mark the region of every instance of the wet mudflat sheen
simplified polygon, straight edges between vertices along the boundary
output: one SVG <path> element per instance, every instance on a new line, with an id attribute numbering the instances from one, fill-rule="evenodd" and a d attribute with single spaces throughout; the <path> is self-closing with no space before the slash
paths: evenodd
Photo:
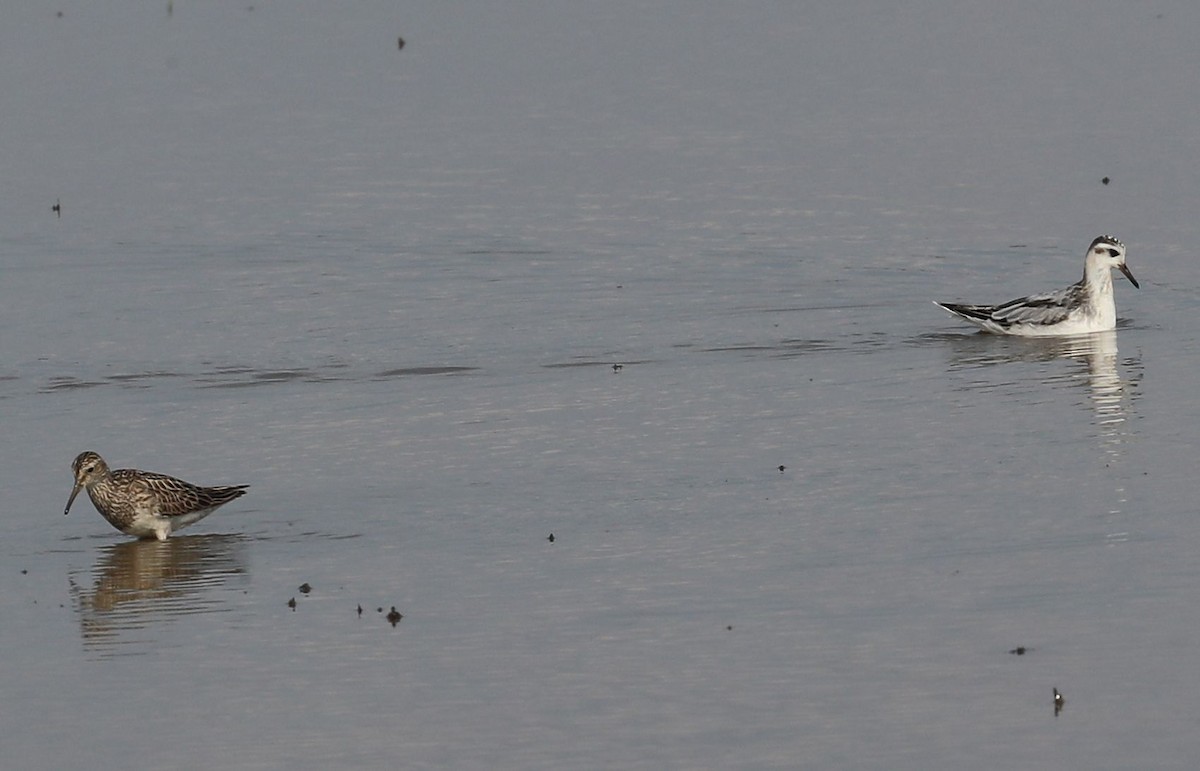
<path id="1" fill-rule="evenodd" d="M 0 60 L 12 88 L 0 222 L 0 405 L 4 418 L 0 578 L 0 766 L 7 768 L 1026 768 L 1190 768 L 1194 763 L 1200 531 L 1194 494 L 1200 289 L 1196 244 L 1194 10 L 1074 3 L 1038 14 L 933 2 L 891 11 L 853 2 L 803 8 L 663 2 L 550 8 L 525 1 L 466 13 L 442 3 L 207 7 L 16 9 L 0 31 Z M 1118 329 L 1066 340 L 979 335 L 929 302 L 993 303 L 1077 281 L 1086 245 L 1106 232 L 1124 241 L 1140 291 L 1115 273 Z M 250 485 L 247 494 L 164 542 L 135 541 L 109 527 L 83 495 L 64 518 L 73 457 L 91 449 L 110 462 L 210 485 Z"/>

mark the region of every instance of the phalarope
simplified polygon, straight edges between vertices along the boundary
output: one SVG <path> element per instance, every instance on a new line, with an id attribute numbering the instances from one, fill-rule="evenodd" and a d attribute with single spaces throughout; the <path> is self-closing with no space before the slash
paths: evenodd
<path id="1" fill-rule="evenodd" d="M 1095 239 L 1088 249 L 1083 278 L 1077 283 L 1058 291 L 1027 296 L 994 306 L 974 305 L 934 302 L 941 308 L 991 333 L 1024 336 L 1054 336 L 1082 334 L 1115 329 L 1116 316 L 1111 269 L 1118 268 L 1137 289 L 1140 285 L 1126 266 L 1126 246 L 1115 238 L 1105 235 Z"/>
<path id="2" fill-rule="evenodd" d="M 114 527 L 124 533 L 141 538 L 155 538 L 164 542 L 170 534 L 200 520 L 217 508 L 243 495 L 248 485 L 212 487 L 200 487 L 169 476 L 132 469 L 111 470 L 101 456 L 91 451 L 79 454 L 72 463 L 75 483 L 64 511 L 67 515 L 78 493 L 85 488 L 97 511 Z"/>

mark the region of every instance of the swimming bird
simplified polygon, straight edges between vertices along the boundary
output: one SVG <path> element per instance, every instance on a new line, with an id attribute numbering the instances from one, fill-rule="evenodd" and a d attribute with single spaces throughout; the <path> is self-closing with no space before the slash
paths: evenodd
<path id="1" fill-rule="evenodd" d="M 1070 335 L 1112 330 L 1117 325 L 1111 269 L 1119 269 L 1137 289 L 1141 287 L 1126 265 L 1126 246 L 1113 236 L 1104 235 L 1095 239 L 1087 250 L 1083 279 L 1059 291 L 1031 295 L 993 306 L 934 302 L 940 307 L 988 332 L 1021 336 L 1051 336 Z"/>
<path id="2" fill-rule="evenodd" d="M 114 527 L 124 533 L 144 539 L 153 538 L 164 541 L 174 532 L 197 522 L 219 507 L 243 495 L 248 485 L 212 487 L 202 487 L 165 475 L 133 469 L 110 470 L 103 458 L 95 452 L 87 451 L 77 456 L 72 465 L 75 478 L 74 486 L 64 511 L 65 516 L 79 492 L 85 488 L 98 512 Z"/>

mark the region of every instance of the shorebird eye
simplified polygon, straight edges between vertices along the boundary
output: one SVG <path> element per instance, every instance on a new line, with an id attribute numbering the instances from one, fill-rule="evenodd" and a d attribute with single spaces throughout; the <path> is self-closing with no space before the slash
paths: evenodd
<path id="1" fill-rule="evenodd" d="M 1114 258 L 1118 256 L 1119 252 L 1115 249 L 1109 249 L 1108 251 L 1110 256 Z"/>

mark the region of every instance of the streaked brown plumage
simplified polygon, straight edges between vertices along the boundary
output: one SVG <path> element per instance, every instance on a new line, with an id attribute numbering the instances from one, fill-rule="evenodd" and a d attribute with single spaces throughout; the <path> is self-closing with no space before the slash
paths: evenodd
<path id="1" fill-rule="evenodd" d="M 133 469 L 110 470 L 101 456 L 91 451 L 77 455 L 72 465 L 76 482 L 63 514 L 67 513 L 80 490 L 86 489 L 97 511 L 112 525 L 121 532 L 141 538 L 164 540 L 173 532 L 195 523 L 219 507 L 243 495 L 248 485 L 209 487 L 202 487 L 165 475 Z"/>

